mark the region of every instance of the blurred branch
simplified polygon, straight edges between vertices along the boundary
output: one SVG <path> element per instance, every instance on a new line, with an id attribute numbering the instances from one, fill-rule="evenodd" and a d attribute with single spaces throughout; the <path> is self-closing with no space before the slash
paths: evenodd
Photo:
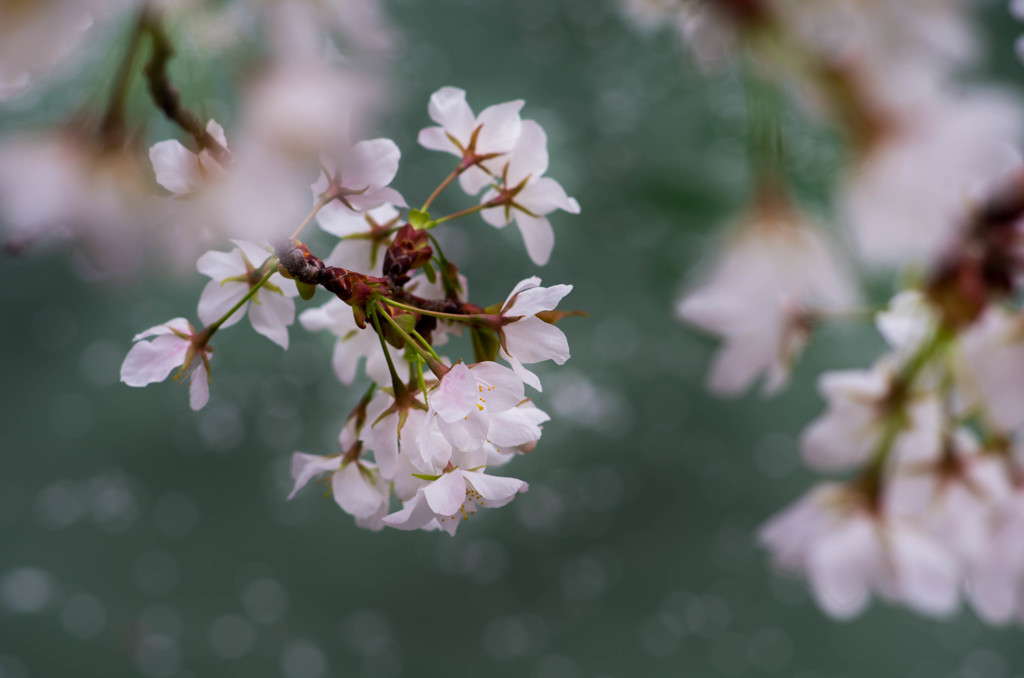
<path id="1" fill-rule="evenodd" d="M 149 12 L 147 6 L 143 5 L 136 18 L 126 51 L 116 74 L 105 111 L 99 125 L 99 134 L 104 143 L 114 146 L 123 141 L 124 123 L 123 109 L 132 70 L 141 40 L 142 34 L 146 29 Z"/>
<path id="2" fill-rule="evenodd" d="M 170 80 L 167 71 L 167 64 L 176 52 L 159 17 L 151 11 L 144 13 L 145 28 L 152 38 L 152 54 L 145 67 L 145 76 L 150 94 L 157 107 L 172 121 L 193 137 L 201 150 L 207 150 L 223 166 L 229 165 L 233 159 L 233 155 L 208 132 L 200 119 L 191 111 L 182 105 L 179 91 Z"/>

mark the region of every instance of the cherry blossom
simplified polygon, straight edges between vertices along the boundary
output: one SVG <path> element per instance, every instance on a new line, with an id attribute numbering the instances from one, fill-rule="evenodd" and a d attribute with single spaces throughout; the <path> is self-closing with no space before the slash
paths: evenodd
<path id="1" fill-rule="evenodd" d="M 716 394 L 735 395 L 745 390 L 760 375 L 765 374 L 763 389 L 766 394 L 776 393 L 786 384 L 792 365 L 808 340 L 810 327 L 816 313 L 848 309 L 856 300 L 857 296 L 844 268 L 835 255 L 824 235 L 789 207 L 774 201 L 756 205 L 701 283 L 680 300 L 676 310 L 682 319 L 723 337 L 724 345 L 715 358 L 708 377 L 708 388 Z"/>
<path id="2" fill-rule="evenodd" d="M 777 568 L 806 576 L 817 603 L 829 616 L 846 620 L 864 610 L 872 593 L 900 602 L 923 614 L 934 616 L 948 616 L 958 608 L 960 573 L 954 558 L 936 541 L 910 524 L 877 514 L 858 491 L 838 484 L 824 484 L 816 487 L 795 504 L 769 520 L 759 531 L 758 540 L 770 552 Z"/>
<path id="3" fill-rule="evenodd" d="M 492 476 L 478 471 L 454 467 L 443 472 L 434 480 L 424 485 L 412 498 L 405 502 L 402 509 L 383 518 L 385 524 L 403 530 L 430 529 L 438 527 L 453 536 L 461 522 L 466 521 L 481 508 L 495 508 L 507 504 L 519 493 L 526 492 L 529 487 L 524 481 L 513 478 Z"/>
<path id="4" fill-rule="evenodd" d="M 926 528 L 960 559 L 964 566 L 976 564 L 990 544 L 989 526 L 994 516 L 994 510 L 1011 495 L 1012 490 L 1003 460 L 1000 456 L 983 452 L 976 437 L 966 429 L 959 429 L 944 440 L 942 457 L 930 462 L 901 465 L 886 485 L 886 504 L 888 513 L 909 519 Z"/>
<path id="5" fill-rule="evenodd" d="M 297 452 L 293 454 L 291 473 L 294 484 L 289 500 L 313 478 L 324 473 L 330 473 L 332 492 L 335 500 L 340 507 L 355 518 L 358 525 L 375 530 L 383 528 L 381 520 L 389 510 L 389 487 L 375 464 L 359 457 L 357 453 L 361 450 L 362 443 L 357 440 L 355 420 L 351 418 L 338 438 L 343 453 L 327 456 L 318 456 Z"/>
<path id="6" fill-rule="evenodd" d="M 961 334 L 957 378 L 958 385 L 969 406 L 978 409 L 986 420 L 1004 432 L 1015 430 L 1024 422 L 1024 383 L 1019 376 L 1024 368 L 1024 318 L 1019 311 L 1015 312 L 996 306 L 990 306 L 981 318 Z"/>
<path id="7" fill-rule="evenodd" d="M 940 402 L 935 393 L 927 389 L 907 390 L 900 383 L 896 369 L 891 361 L 882 359 L 869 371 L 851 370 L 828 372 L 819 378 L 819 389 L 829 402 L 827 411 L 808 426 L 801 438 L 801 451 L 805 460 L 814 468 L 827 471 L 843 469 L 867 462 L 877 453 L 884 452 L 879 446 L 885 442 L 888 427 L 897 426 L 897 433 L 891 442 L 895 457 L 902 462 L 934 460 L 940 452 L 943 413 Z"/>
<path id="8" fill-rule="evenodd" d="M 149 154 L 157 182 L 177 197 L 188 197 L 200 192 L 211 181 L 215 180 L 225 171 L 205 148 L 198 153 L 190 151 L 176 139 L 155 143 L 150 149 Z M 215 140 L 227 149 L 227 141 L 223 128 L 212 119 L 205 128 Z"/>
<path id="9" fill-rule="evenodd" d="M 453 447 L 462 450 L 473 450 L 479 448 L 490 437 L 514 434 L 505 428 L 515 426 L 514 422 L 502 420 L 493 416 L 513 408 L 525 399 L 523 382 L 512 370 L 491 361 L 469 365 L 459 362 L 448 371 L 435 387 L 428 392 L 427 399 L 431 412 L 437 414 L 437 426 Z"/>
<path id="10" fill-rule="evenodd" d="M 500 310 L 501 326 L 499 330 L 500 354 L 511 366 L 516 375 L 524 382 L 538 390 L 542 390 L 540 382 L 536 375 L 523 367 L 523 362 L 528 364 L 550 360 L 561 366 L 570 358 L 568 343 L 563 332 L 554 325 L 537 318 L 538 313 L 553 310 L 564 297 L 573 289 L 571 285 L 561 284 L 546 288 L 540 287 L 541 279 L 534 276 L 522 281 L 515 286 Z"/>
<path id="11" fill-rule="evenodd" d="M 500 172 L 500 186 L 484 193 L 481 203 L 502 200 L 501 206 L 484 209 L 481 216 L 490 224 L 500 229 L 515 220 L 522 236 L 530 259 L 537 265 L 547 264 L 554 245 L 554 234 L 546 215 L 557 209 L 574 214 L 580 214 L 580 203 L 567 195 L 561 185 L 553 179 L 542 176 L 548 169 L 547 137 L 540 125 L 531 120 L 522 121 L 522 128 L 516 144 Z"/>
<path id="12" fill-rule="evenodd" d="M 504 161 L 502 157 L 513 149 L 519 137 L 522 124 L 519 114 L 524 102 L 519 100 L 491 106 L 483 110 L 479 116 L 474 116 L 466 100 L 466 91 L 453 87 L 443 87 L 431 95 L 428 109 L 430 116 L 439 126 L 425 128 L 419 132 L 418 142 L 427 149 L 451 153 L 461 159 L 459 180 L 463 189 L 471 195 L 475 195 L 489 183 L 492 175 L 499 173 Z"/>
<path id="13" fill-rule="evenodd" d="M 247 295 L 265 275 L 261 265 L 269 255 L 269 251 L 254 243 L 236 240 L 237 248 L 229 252 L 209 251 L 196 262 L 199 272 L 213 279 L 205 287 L 200 298 L 198 312 L 200 319 L 207 324 L 215 323 Z M 295 307 L 293 297 L 299 295 L 296 286 L 278 273 L 274 273 L 241 308 L 221 323 L 220 328 L 230 327 L 248 313 L 253 329 L 275 342 L 284 349 L 288 349 L 288 328 L 295 320 Z"/>
<path id="14" fill-rule="evenodd" d="M 186 319 L 178 317 L 138 334 L 133 338 L 134 345 L 126 356 L 121 368 L 121 381 L 129 386 L 140 387 L 165 380 L 174 368 L 180 368 L 175 380 L 188 377 L 190 381 L 190 405 L 193 410 L 201 410 L 209 400 L 209 362 L 213 349 L 207 345 L 209 338 L 205 333 L 198 333 Z M 156 337 L 150 341 L 143 341 L 150 337 Z"/>
<path id="15" fill-rule="evenodd" d="M 322 173 L 313 190 L 316 195 L 324 195 L 335 208 L 354 214 L 387 205 L 406 207 L 406 202 L 399 192 L 389 186 L 397 173 L 401 154 L 393 140 L 380 138 L 360 142 L 340 152 L 336 159 L 328 158 L 324 163 L 331 176 Z"/>

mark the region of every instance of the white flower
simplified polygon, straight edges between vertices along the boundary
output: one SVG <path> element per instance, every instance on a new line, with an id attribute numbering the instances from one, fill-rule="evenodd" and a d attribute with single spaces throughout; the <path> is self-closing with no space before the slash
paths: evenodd
<path id="1" fill-rule="evenodd" d="M 514 218 L 522 236 L 529 256 L 536 265 L 543 265 L 547 263 L 554 245 L 554 234 L 546 215 L 558 208 L 573 214 L 580 214 L 580 205 L 574 198 L 568 197 L 561 185 L 553 179 L 542 176 L 548 167 L 547 137 L 542 128 L 535 121 L 527 120 L 522 122 L 521 132 L 515 146 L 499 174 L 501 181 L 500 190 L 493 188 L 484 193 L 481 203 L 486 203 L 494 199 L 502 199 L 508 201 L 500 206 L 483 210 L 481 215 L 491 225 L 500 228 L 505 227 Z"/>
<path id="2" fill-rule="evenodd" d="M 880 333 L 901 359 L 908 359 L 921 348 L 926 341 L 932 338 L 939 329 L 941 312 L 930 303 L 923 293 L 917 290 L 905 290 L 900 292 L 891 300 L 887 309 L 876 315 L 876 326 Z"/>
<path id="3" fill-rule="evenodd" d="M 355 321 L 351 307 L 335 297 L 318 308 L 307 309 L 300 314 L 299 321 L 306 330 L 313 332 L 327 330 L 337 337 L 332 356 L 332 364 L 335 374 L 342 383 L 349 385 L 353 383 L 361 360 L 365 359 L 365 373 L 379 385 L 391 385 L 391 375 L 377 335 L 371 328 L 360 329 Z M 396 365 L 403 361 L 402 352 L 388 344 L 388 349 Z"/>
<path id="4" fill-rule="evenodd" d="M 93 13 L 97 11 L 108 13 L 105 5 L 116 4 L 89 0 L 38 0 L 30 2 L 0 2 L 0 79 L 22 77 L 26 80 L 40 76 L 44 76 L 79 44 L 82 36 L 95 23 Z"/>
<path id="5" fill-rule="evenodd" d="M 903 119 L 894 120 L 895 132 L 878 139 L 854 164 L 845 185 L 841 201 L 846 217 L 865 259 L 877 264 L 926 266 L 954 245 L 964 226 L 971 192 L 996 179 L 1005 165 L 1005 147 L 1015 145 L 1021 136 L 1021 110 L 1017 102 L 1001 96 L 978 94 L 957 99 L 936 97 L 916 102 Z"/>
<path id="6" fill-rule="evenodd" d="M 898 462 L 928 461 L 936 459 L 940 450 L 943 416 L 941 404 L 936 394 L 928 389 L 918 389 L 902 392 L 894 366 L 890 361 L 882 359 L 869 371 L 849 370 L 824 373 L 819 380 L 819 389 L 828 401 L 828 410 L 808 426 L 801 437 L 801 451 L 808 464 L 819 470 L 831 471 L 854 467 L 870 460 L 885 439 L 887 426 L 900 425 L 899 432 L 891 442 L 894 455 Z"/>
<path id="7" fill-rule="evenodd" d="M 208 183 L 221 175 L 225 171 L 205 148 L 197 154 L 189 150 L 177 140 L 167 140 L 155 144 L 150 148 L 149 155 L 158 183 L 178 197 L 188 197 L 200 192 Z M 227 141 L 223 128 L 211 118 L 206 129 L 223 147 L 227 148 Z"/>
<path id="8" fill-rule="evenodd" d="M 1020 378 L 1024 365 L 1024 315 L 991 304 L 983 315 L 960 335 L 960 358 L 956 370 L 957 384 L 969 407 L 977 407 L 988 422 L 1004 432 L 1013 431 L 1024 422 L 1024 379 Z"/>
<path id="9" fill-rule="evenodd" d="M 681 318 L 722 337 L 725 343 L 716 356 L 708 377 L 708 388 L 719 395 L 739 395 L 760 375 L 765 374 L 763 389 L 766 394 L 775 393 L 787 383 L 792 365 L 809 338 L 809 324 L 817 311 L 846 310 L 856 301 L 856 294 L 842 266 L 822 233 L 785 205 L 756 205 L 702 283 L 680 300 L 676 310 Z"/>
<path id="10" fill-rule="evenodd" d="M 339 202 L 335 201 L 324 206 L 317 215 L 318 222 L 323 230 L 342 239 L 324 260 L 325 264 L 371 275 L 381 275 L 384 255 L 378 250 L 387 247 L 388 241 L 387 234 L 396 226 L 400 216 L 399 212 L 393 205 L 385 204 L 361 214 L 354 214 Z M 324 178 L 316 186 L 327 186 Z"/>
<path id="11" fill-rule="evenodd" d="M 1024 487 L 1018 486 L 1012 496 L 997 507 L 991 530 L 988 534 L 987 548 L 970 570 L 968 577 L 967 595 L 977 614 L 989 624 L 1005 624 L 1013 619 L 1024 625 Z"/>
<path id="12" fill-rule="evenodd" d="M 396 406 L 394 396 L 381 390 L 367 406 L 367 421 L 371 423 L 362 430 L 360 438 L 374 453 L 374 457 L 386 479 L 394 479 L 400 467 L 415 468 L 421 473 L 433 473 L 436 468 L 443 468 L 452 456 L 452 447 L 434 426 L 433 417 L 428 414 L 420 396 L 414 396 L 417 405 L 402 409 Z M 404 494 L 399 491 L 399 497 L 405 499 Z"/>
<path id="13" fill-rule="evenodd" d="M 397 173 L 401 154 L 396 144 L 390 139 L 379 138 L 360 142 L 340 153 L 337 163 L 329 160 L 324 164 L 331 173 L 330 178 L 323 174 L 313 188 L 315 195 L 324 194 L 331 198 L 334 209 L 345 210 L 354 214 L 387 205 L 406 207 L 406 202 L 399 192 L 389 186 Z"/>
<path id="14" fill-rule="evenodd" d="M 199 337 L 187 319 L 178 317 L 138 334 L 132 339 L 136 342 L 127 355 L 121 367 L 121 381 L 130 386 L 139 387 L 164 380 L 174 368 L 182 368 L 175 380 L 188 376 L 190 380 L 190 405 L 193 410 L 203 409 L 209 398 L 209 360 L 213 349 L 206 345 L 207 338 Z M 157 337 L 151 341 L 141 341 L 149 337 Z"/>
<path id="15" fill-rule="evenodd" d="M 437 426 L 452 445 L 459 450 L 474 450 L 479 448 L 490 438 L 514 434 L 505 428 L 518 425 L 494 416 L 512 409 L 525 399 L 523 382 L 512 370 L 493 362 L 478 363 L 468 366 L 460 361 L 448 371 L 436 386 L 428 391 L 427 399 L 431 412 L 437 414 Z"/>
<path id="16" fill-rule="evenodd" d="M 65 132 L 43 135 L 6 137 L 0 141 L 0 223 L 6 247 L 18 251 L 39 244 L 71 242 L 85 255 L 85 263 L 101 274 L 129 274 L 142 263 L 141 254 L 147 225 L 152 223 L 153 207 L 148 188 L 143 181 L 144 174 L 133 154 L 100 150 L 93 140 Z"/>
<path id="17" fill-rule="evenodd" d="M 419 132 L 419 143 L 426 148 L 450 153 L 464 160 L 460 167 L 465 167 L 459 177 L 462 188 L 471 195 L 475 195 L 490 182 L 491 175 L 499 172 L 504 163 L 503 155 L 511 151 L 519 137 L 522 123 L 519 114 L 524 102 L 518 100 L 488 107 L 478 116 L 474 116 L 466 100 L 466 91 L 453 87 L 443 87 L 431 95 L 428 109 L 431 119 L 441 126 L 425 128 Z"/>
<path id="18" fill-rule="evenodd" d="M 290 499 L 314 477 L 323 473 L 331 473 L 331 483 L 334 499 L 343 510 L 353 516 L 361 527 L 378 530 L 384 526 L 381 520 L 388 512 L 389 496 L 388 484 L 375 464 L 359 457 L 361 443 L 357 439 L 354 418 L 346 424 L 339 437 L 342 453 L 324 457 L 297 452 L 293 454 L 291 470 L 294 486 L 288 498 Z M 347 457 L 354 449 L 356 453 L 353 459 Z"/>
<path id="19" fill-rule="evenodd" d="M 925 534 L 902 522 L 880 516 L 856 490 L 835 484 L 824 484 L 815 488 L 793 505 L 772 518 L 759 530 L 758 541 L 770 551 L 777 568 L 806 576 L 816 601 L 827 614 L 838 619 L 847 619 L 860 613 L 866 606 L 872 592 L 901 603 L 923 614 L 948 617 L 958 606 L 959 569 L 950 554 Z"/>
<path id="20" fill-rule="evenodd" d="M 455 468 L 440 474 L 438 478 L 422 487 L 413 498 L 405 502 L 401 510 L 383 518 L 383 523 L 402 530 L 428 529 L 436 525 L 453 536 L 460 523 L 466 520 L 480 508 L 500 507 L 510 502 L 517 494 L 528 490 L 528 484 L 518 479 L 490 476 L 478 471 Z"/>
<path id="21" fill-rule="evenodd" d="M 213 279 L 205 287 L 199 300 L 198 313 L 201 320 L 208 325 L 216 321 L 240 301 L 266 275 L 261 266 L 270 254 L 262 247 L 254 243 L 235 239 L 236 249 L 228 252 L 209 251 L 200 257 L 197 263 L 199 272 Z M 293 297 L 298 295 L 296 286 L 278 273 L 274 273 L 267 282 L 238 310 L 219 327 L 225 328 L 237 323 L 247 312 L 254 330 L 287 349 L 289 340 L 287 327 L 295 321 L 295 307 Z"/>
<path id="22" fill-rule="evenodd" d="M 989 544 L 991 537 L 989 529 L 994 509 L 1009 497 L 1012 491 L 1004 459 L 994 454 L 983 454 L 975 436 L 967 429 L 959 429 L 945 440 L 942 457 L 928 464 L 901 464 L 887 482 L 885 500 L 888 514 L 908 519 L 926 528 L 961 560 L 965 566 L 976 563 Z"/>
<path id="23" fill-rule="evenodd" d="M 511 366 L 516 375 L 523 381 L 538 390 L 542 390 L 539 379 L 522 365 L 551 359 L 560 366 L 571 356 L 565 334 L 555 326 L 536 317 L 537 313 L 553 310 L 562 298 L 572 291 L 573 286 L 561 284 L 546 288 L 540 286 L 541 280 L 537 277 L 530 277 L 517 284 L 504 303 L 500 312 L 502 325 L 499 331 L 500 354 Z"/>

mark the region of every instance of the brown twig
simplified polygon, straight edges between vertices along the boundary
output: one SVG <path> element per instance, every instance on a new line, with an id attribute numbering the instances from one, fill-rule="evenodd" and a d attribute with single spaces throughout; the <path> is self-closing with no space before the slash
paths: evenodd
<path id="1" fill-rule="evenodd" d="M 223 166 L 228 166 L 233 160 L 232 154 L 208 132 L 200 119 L 191 111 L 182 105 L 179 89 L 170 81 L 167 71 L 167 64 L 176 52 L 158 15 L 151 11 L 146 14 L 146 28 L 152 39 L 152 54 L 144 69 L 149 92 L 155 104 L 166 116 L 194 138 L 200 149 L 209 151 L 216 161 Z"/>

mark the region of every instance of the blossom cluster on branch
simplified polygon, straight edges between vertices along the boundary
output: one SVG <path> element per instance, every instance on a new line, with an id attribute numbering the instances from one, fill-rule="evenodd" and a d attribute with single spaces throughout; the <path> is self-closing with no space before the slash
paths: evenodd
<path id="1" fill-rule="evenodd" d="M 197 303 L 198 324 L 179 316 L 137 334 L 121 366 L 121 381 L 137 388 L 168 379 L 189 383 L 189 405 L 197 411 L 210 401 L 218 333 L 244 322 L 286 351 L 295 317 L 307 331 L 334 334 L 333 371 L 345 386 L 364 380 L 365 395 L 347 417 L 335 454 L 293 453 L 294 493 L 321 475 L 340 507 L 366 528 L 443 529 L 451 534 L 478 509 L 502 506 L 529 487 L 523 480 L 495 475 L 492 470 L 535 448 L 548 415 L 532 403 L 526 388 L 541 390 L 540 378 L 527 366 L 550 360 L 561 366 L 570 356 L 567 338 L 555 323 L 573 312 L 555 310 L 572 285 L 545 286 L 533 275 L 517 283 L 504 301 L 483 306 L 469 301 L 468 281 L 434 235 L 440 224 L 472 217 L 499 229 L 515 221 L 530 259 L 539 266 L 549 261 L 555 242 L 549 215 L 557 209 L 576 214 L 581 207 L 548 175 L 547 135 L 537 122 L 521 118 L 522 100 L 496 105 L 474 115 L 461 88 L 443 87 L 430 97 L 429 114 L 435 124 L 418 135 L 422 147 L 456 155 L 453 171 L 414 209 L 393 185 L 402 153 L 391 139 L 358 140 L 374 106 L 374 88 L 364 83 L 351 55 L 383 49 L 369 3 L 315 3 L 275 0 L 252 9 L 270 39 L 268 61 L 242 96 L 241 112 L 227 129 L 215 120 L 201 120 L 175 85 L 168 70 L 185 21 L 209 19 L 218 7 L 177 8 L 157 2 L 51 2 L 11 15 L 0 5 L 0 36 L 11 26 L 19 40 L 30 38 L 34 25 L 51 38 L 103 16 L 135 16 L 128 24 L 129 38 L 102 115 L 85 112 L 66 130 L 0 140 L 0 202 L 8 251 L 22 252 L 51 240 L 77 249 L 84 270 L 99 276 L 130 273 L 154 244 L 172 258 L 194 257 L 196 242 L 210 247 L 194 265 L 208 281 Z M 141 78 L 153 107 L 187 136 L 154 143 L 147 152 L 158 189 L 147 182 L 137 127 L 126 106 L 134 78 Z M 46 41 L 18 61 L 0 50 L 0 82 L 11 97 L 34 85 L 61 56 L 58 45 Z M 452 214 L 431 214 L 435 201 L 457 179 L 472 204 Z M 328 253 L 315 254 L 300 238 L 313 221 L 338 241 Z M 165 241 L 140 234 L 137 225 L 155 214 Z M 335 40 L 349 40 L 349 59 L 339 60 Z M 318 293 L 327 302 L 297 312 Z"/>
<path id="2" fill-rule="evenodd" d="M 709 70 L 739 61 L 747 74 L 754 196 L 715 262 L 683 296 L 677 308 L 681 319 L 720 337 L 723 343 L 709 371 L 708 388 L 721 395 L 739 395 L 762 377 L 765 395 L 776 394 L 786 383 L 793 365 L 822 323 L 872 317 L 888 348 L 869 369 L 829 371 L 818 378 L 827 409 L 803 431 L 799 450 L 810 469 L 840 477 L 821 483 L 762 527 L 757 537 L 779 569 L 805 577 L 820 607 L 833 618 L 848 618 L 862 612 L 875 595 L 930 616 L 949 616 L 965 598 L 985 622 L 1024 622 L 1024 415 L 1024 316 L 1018 299 L 1024 272 L 1024 167 L 1018 159 L 1024 104 L 1007 91 L 960 84 L 956 75 L 977 53 L 969 3 L 947 0 L 794 3 L 774 0 L 722 0 L 706 2 L 627 1 L 626 8 L 641 24 L 673 23 Z M 848 249 L 798 204 L 790 189 L 780 127 L 784 94 L 799 113 L 839 132 L 846 141 L 846 162 L 834 179 L 834 221 Z M 867 273 L 897 271 L 901 285 L 883 310 L 861 307 L 851 258 Z"/>

